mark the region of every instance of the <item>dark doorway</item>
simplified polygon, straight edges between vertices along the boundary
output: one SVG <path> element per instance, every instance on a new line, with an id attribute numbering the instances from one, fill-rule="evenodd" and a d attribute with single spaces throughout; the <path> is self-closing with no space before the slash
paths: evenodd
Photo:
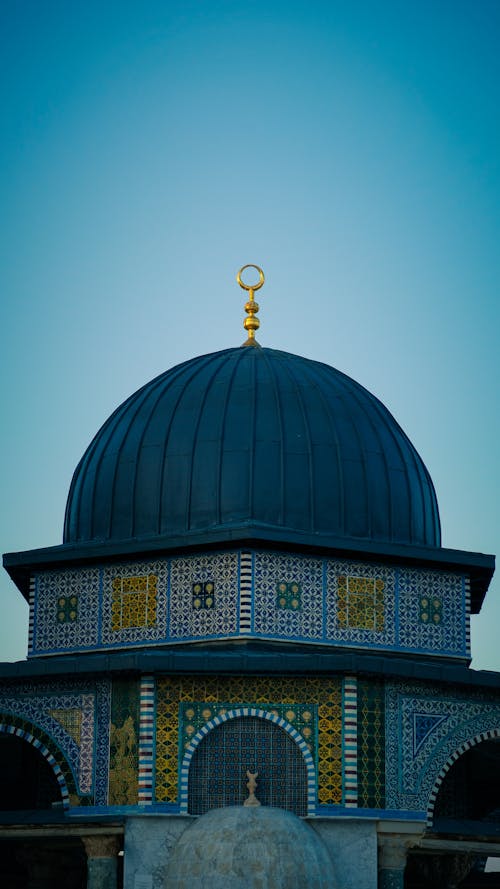
<path id="1" fill-rule="evenodd" d="M 500 823 L 500 740 L 487 740 L 473 747 L 461 756 L 451 768 L 441 784 L 434 809 L 434 829 L 439 830 L 439 825 L 444 819 L 494 822 Z"/>
<path id="2" fill-rule="evenodd" d="M 11 735 L 0 733 L 0 810 L 9 811 L 50 809 L 53 803 L 57 803 L 62 801 L 59 785 L 52 769 L 40 752 L 31 743 Z"/>
<path id="3" fill-rule="evenodd" d="M 0 886 L 4 889 L 30 889 L 33 885 L 40 889 L 85 889 L 87 881 L 87 867 L 85 850 L 81 841 L 77 838 L 54 839 L 46 838 L 44 839 L 26 839 L 0 840 Z"/>

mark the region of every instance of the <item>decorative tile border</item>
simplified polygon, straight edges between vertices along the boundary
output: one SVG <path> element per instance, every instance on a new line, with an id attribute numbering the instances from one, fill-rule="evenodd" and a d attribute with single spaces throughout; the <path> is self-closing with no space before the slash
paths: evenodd
<path id="1" fill-rule="evenodd" d="M 33 649 L 34 633 L 35 600 L 36 581 L 33 575 L 31 575 L 29 585 L 29 616 L 28 639 L 28 656 L 32 653 Z"/>
<path id="2" fill-rule="evenodd" d="M 469 659 L 471 656 L 471 632 L 470 625 L 471 603 L 470 580 L 468 576 L 464 578 L 464 587 L 465 609 L 465 644 L 466 654 Z"/>
<path id="3" fill-rule="evenodd" d="M 245 636 L 251 632 L 252 612 L 252 553 L 248 552 L 242 552 L 240 558 L 240 633 Z"/>
<path id="4" fill-rule="evenodd" d="M 229 550 L 84 569 L 40 572 L 32 589 L 30 616 L 31 654 L 36 655 L 181 643 L 211 639 L 258 638 L 351 647 L 470 658 L 470 592 L 467 578 L 448 572 L 405 568 L 263 550 Z M 154 601 L 147 606 L 145 593 L 123 595 L 127 583 L 138 585 L 154 578 Z M 193 598 L 193 589 L 210 589 L 210 597 Z M 65 601 L 76 602 L 69 619 L 65 620 Z M 285 591 L 299 591 L 291 597 Z M 123 586 L 120 602 L 118 586 Z"/>
<path id="5" fill-rule="evenodd" d="M 111 684 L 107 677 L 90 682 L 80 682 L 70 679 L 63 681 L 13 681 L 0 683 L 0 709 L 4 714 L 3 722 L 20 720 L 28 723 L 28 731 L 36 736 L 38 730 L 52 739 L 68 764 L 75 786 L 72 792 L 86 797 L 93 796 L 95 805 L 106 805 L 108 789 Z"/>
<path id="6" fill-rule="evenodd" d="M 139 731 L 139 765 L 138 798 L 139 804 L 148 805 L 153 802 L 153 772 L 154 750 L 154 715 L 155 681 L 153 676 L 144 676 L 141 679 L 140 692 Z"/>
<path id="7" fill-rule="evenodd" d="M 344 782 L 344 806 L 356 808 L 358 804 L 357 721 L 357 679 L 353 677 L 346 677 L 344 681 L 343 708 L 343 745 L 344 755 L 343 760 Z"/>

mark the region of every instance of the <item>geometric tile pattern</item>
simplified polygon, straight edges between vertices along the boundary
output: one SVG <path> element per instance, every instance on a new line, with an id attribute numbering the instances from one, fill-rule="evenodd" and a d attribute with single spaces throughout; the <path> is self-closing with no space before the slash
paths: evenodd
<path id="1" fill-rule="evenodd" d="M 383 809 L 385 805 L 385 688 L 382 680 L 358 678 L 358 805 L 363 808 L 376 809 Z"/>
<path id="2" fill-rule="evenodd" d="M 464 579 L 465 605 L 465 613 L 466 617 L 465 622 L 465 655 L 470 658 L 471 654 L 471 629 L 470 624 L 471 602 L 470 579 L 467 575 Z"/>
<path id="3" fill-rule="evenodd" d="M 156 622 L 157 588 L 157 578 L 155 574 L 139 576 L 121 577 L 114 578 L 112 585 L 112 631 L 132 627 L 146 627 L 155 626 Z"/>
<path id="4" fill-rule="evenodd" d="M 467 578 L 447 572 L 413 569 L 260 550 L 240 552 L 236 550 L 109 566 L 103 568 L 40 572 L 36 577 L 32 618 L 33 654 L 171 643 L 214 638 L 256 637 L 403 651 L 408 650 L 466 658 L 470 643 L 468 609 L 470 593 Z"/>
<path id="5" fill-rule="evenodd" d="M 41 572 L 37 575 L 35 593 L 34 648 L 37 652 L 43 653 L 62 649 L 97 647 L 98 641 L 99 585 L 99 570 L 93 568 Z M 64 600 L 76 600 L 76 604 L 68 610 L 68 616 L 74 612 L 76 618 L 62 619 L 58 616 L 66 612 L 66 608 L 61 609 L 60 602 Z"/>
<path id="6" fill-rule="evenodd" d="M 166 634 L 166 607 L 168 576 L 168 563 L 165 559 L 158 561 L 119 565 L 107 567 L 102 571 L 102 642 L 106 645 L 128 645 L 136 643 L 150 643 L 164 638 Z"/>
<path id="7" fill-rule="evenodd" d="M 338 599 L 337 618 L 339 626 L 353 628 L 383 631 L 385 618 L 384 603 L 384 581 L 372 578 L 349 576 L 338 576 Z"/>
<path id="8" fill-rule="evenodd" d="M 484 694 L 444 690 L 437 687 L 425 687 L 407 683 L 389 683 L 386 689 L 386 803 L 388 808 L 424 811 L 428 809 L 431 793 L 441 772 L 458 751 L 484 733 L 498 730 L 500 723 L 500 703 Z"/>
<path id="9" fill-rule="evenodd" d="M 15 724 L 15 720 L 23 720 L 32 727 L 28 730 L 36 737 L 41 737 L 41 733 L 51 740 L 46 746 L 53 751 L 58 749 L 70 768 L 76 794 L 83 798 L 80 802 L 93 802 L 106 805 L 107 797 L 109 742 L 109 680 L 99 680 L 85 685 L 72 681 L 53 683 L 4 683 L 0 689 L 0 708 L 4 714 L 3 722 Z"/>
<path id="10" fill-rule="evenodd" d="M 327 565 L 327 636 L 329 640 L 343 641 L 358 645 L 370 645 L 377 644 L 386 647 L 395 645 L 395 591 L 396 573 L 394 569 L 382 566 L 358 563 L 336 562 L 332 560 Z"/>
<path id="11" fill-rule="evenodd" d="M 94 792 L 95 805 L 107 805 L 108 793 L 111 710 L 111 682 L 107 679 L 96 681 L 96 703 L 97 717 L 96 721 L 97 735 L 95 743 L 94 758 L 95 765 Z"/>
<path id="12" fill-rule="evenodd" d="M 316 801 L 316 773 L 314 761 L 304 740 L 296 730 L 275 712 L 264 711 L 260 708 L 247 707 L 226 711 L 205 723 L 188 744 L 181 764 L 180 813 L 202 814 L 214 807 L 242 804 L 248 795 L 246 787 L 247 771 L 258 774 L 258 798 L 263 805 L 278 807 L 291 811 L 298 815 L 314 814 Z"/>
<path id="13" fill-rule="evenodd" d="M 399 574 L 399 591 L 400 613 L 405 618 L 400 622 L 400 645 L 451 653 L 460 652 L 465 653 L 466 648 L 465 625 L 465 590 L 462 576 L 441 572 L 432 572 L 414 569 L 400 569 Z"/>
<path id="14" fill-rule="evenodd" d="M 254 571 L 254 612 L 253 621 L 254 631 L 257 635 L 272 636 L 279 638 L 290 637 L 321 640 L 323 633 L 323 567 L 322 560 L 293 555 L 259 552 L 255 554 Z M 285 593 L 281 594 L 281 586 L 285 586 Z"/>
<path id="15" fill-rule="evenodd" d="M 416 756 L 422 745 L 433 731 L 437 728 L 440 723 L 446 719 L 445 715 L 425 713 L 420 713 L 414 710 L 413 715 L 413 746 L 414 756 Z"/>
<path id="16" fill-rule="evenodd" d="M 110 745 L 109 789 L 108 800 L 109 805 L 136 805 L 138 801 L 138 742 L 139 720 L 139 705 L 138 682 L 133 679 L 114 679 L 112 687 Z"/>
<path id="17" fill-rule="evenodd" d="M 342 682 L 337 676 L 328 678 L 224 676 L 190 677 L 162 677 L 157 680 L 156 719 L 155 801 L 175 804 L 179 799 L 179 762 L 195 736 L 211 720 L 221 720 L 225 713 L 242 708 L 258 709 L 280 719 L 298 733 L 309 754 L 315 758 L 318 778 L 318 803 L 326 805 L 342 805 Z"/>
<path id="18" fill-rule="evenodd" d="M 169 617 L 170 635 L 173 639 L 236 635 L 238 626 L 238 553 L 231 552 L 171 559 L 170 567 L 169 604 Z M 213 594 L 214 587 L 217 592 L 216 599 Z M 198 592 L 193 595 L 195 588 L 199 588 Z M 205 607 L 200 607 L 203 600 Z"/>
<path id="19" fill-rule="evenodd" d="M 205 725 L 209 724 L 215 719 L 222 718 L 231 708 L 231 702 L 217 702 L 216 706 L 209 702 L 191 702 L 179 704 L 179 729 L 181 749 L 187 749 L 191 743 L 195 735 L 202 730 Z M 305 747 L 316 761 L 317 746 L 316 731 L 317 717 L 317 705 L 295 704 L 292 707 L 289 703 L 267 704 L 267 709 L 271 716 L 280 718 L 298 732 L 304 740 Z"/>
<path id="20" fill-rule="evenodd" d="M 344 692 L 343 696 L 344 710 L 343 742 L 344 752 L 344 806 L 349 807 L 356 807 L 358 800 L 358 763 L 357 740 L 357 677 L 344 677 Z"/>
<path id="21" fill-rule="evenodd" d="M 64 709 L 54 709 L 49 711 L 49 715 L 63 726 L 66 732 L 74 739 L 79 747 L 81 743 L 82 715 L 82 710 L 79 708 L 66 708 Z"/>

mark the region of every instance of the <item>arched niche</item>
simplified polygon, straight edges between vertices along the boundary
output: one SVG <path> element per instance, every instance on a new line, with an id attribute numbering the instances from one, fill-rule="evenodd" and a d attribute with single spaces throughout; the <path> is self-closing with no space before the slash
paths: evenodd
<path id="1" fill-rule="evenodd" d="M 191 814 L 201 815 L 213 808 L 241 805 L 248 796 L 246 772 L 258 773 L 256 796 L 262 805 L 284 809 L 300 816 L 314 813 L 316 790 L 314 762 L 305 742 L 298 732 L 284 720 L 271 713 L 251 708 L 240 708 L 210 720 L 194 737 L 186 751 L 181 770 L 181 811 Z"/>

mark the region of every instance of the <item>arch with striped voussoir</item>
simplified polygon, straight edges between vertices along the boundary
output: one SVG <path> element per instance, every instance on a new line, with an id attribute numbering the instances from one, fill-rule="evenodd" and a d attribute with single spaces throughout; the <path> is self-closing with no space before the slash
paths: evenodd
<path id="1" fill-rule="evenodd" d="M 427 809 L 426 818 L 427 827 L 432 827 L 433 825 L 436 802 L 442 785 L 451 768 L 455 765 L 460 758 L 470 750 L 485 741 L 500 740 L 500 728 L 496 728 L 481 732 L 464 742 L 450 755 L 445 763 L 442 767 L 437 777 L 429 797 L 429 801 Z"/>
<path id="2" fill-rule="evenodd" d="M 192 738 L 185 751 L 181 766 L 180 777 L 180 814 L 188 814 L 189 796 L 189 789 L 188 784 L 190 767 L 193 757 L 202 741 L 216 728 L 231 720 L 252 717 L 267 721 L 284 731 L 295 743 L 302 756 L 307 776 L 307 815 L 314 815 L 316 810 L 317 785 L 315 763 L 306 742 L 300 733 L 287 721 L 275 713 L 258 708 L 250 707 L 241 707 L 232 709 L 209 720 Z"/>
<path id="3" fill-rule="evenodd" d="M 16 738 L 32 746 L 43 758 L 51 770 L 59 788 L 64 809 L 68 809 L 70 805 L 70 795 L 76 796 L 78 792 L 71 768 L 64 755 L 51 738 L 39 727 L 13 714 L 0 713 L 0 734 Z"/>

